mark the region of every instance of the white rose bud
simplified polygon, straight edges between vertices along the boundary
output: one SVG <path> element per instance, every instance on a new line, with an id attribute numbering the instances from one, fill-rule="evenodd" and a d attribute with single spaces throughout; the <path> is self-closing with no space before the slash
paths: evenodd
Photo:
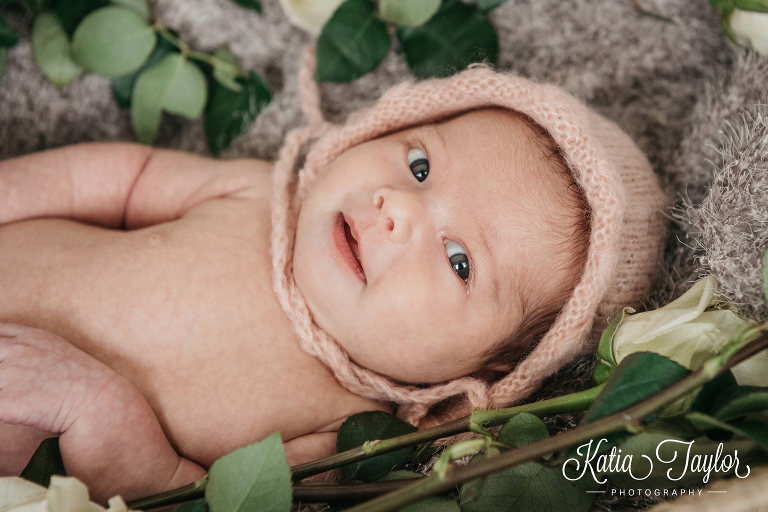
<path id="1" fill-rule="evenodd" d="M 762 55 L 768 56 L 768 13 L 745 11 L 735 8 L 728 19 L 728 24 L 735 42 L 745 47 L 750 48 Z"/>
<path id="2" fill-rule="evenodd" d="M 314 35 L 318 35 L 324 25 L 342 2 L 344 0 L 280 0 L 280 3 L 291 24 Z"/>
<path id="3" fill-rule="evenodd" d="M 688 291 L 676 300 L 657 310 L 631 315 L 634 311 L 629 307 L 612 319 L 612 325 L 602 337 L 599 350 L 600 357 L 612 365 L 617 365 L 628 355 L 635 352 L 655 352 L 672 360 L 691 370 L 695 370 L 712 357 L 741 329 L 754 323 L 742 319 L 726 306 L 723 297 L 716 292 L 717 283 L 714 277 L 710 276 L 699 281 Z"/>

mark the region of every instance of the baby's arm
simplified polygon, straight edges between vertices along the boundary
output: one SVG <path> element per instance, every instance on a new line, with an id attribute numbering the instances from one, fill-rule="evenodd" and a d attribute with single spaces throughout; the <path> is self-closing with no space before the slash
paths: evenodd
<path id="1" fill-rule="evenodd" d="M 40 217 L 64 217 L 114 228 L 134 229 L 180 218 L 193 206 L 211 198 L 228 196 L 245 191 L 254 184 L 252 168 L 234 161 L 221 161 L 175 151 L 156 149 L 135 144 L 115 143 L 93 143 L 65 147 L 33 154 L 0 162 L 0 224 Z M 256 166 L 266 164 L 253 161 Z"/>
<path id="2" fill-rule="evenodd" d="M 60 436 L 60 448 L 67 473 L 86 482 L 94 499 L 103 502 L 119 491 L 127 500 L 176 488 L 201 478 L 206 473 L 202 467 L 178 455 L 170 444 L 150 406 L 135 386 L 102 363 L 50 332 L 12 324 L 0 323 L 0 426 L 0 454 L 6 453 L 9 443 L 12 447 L 30 428 Z"/>

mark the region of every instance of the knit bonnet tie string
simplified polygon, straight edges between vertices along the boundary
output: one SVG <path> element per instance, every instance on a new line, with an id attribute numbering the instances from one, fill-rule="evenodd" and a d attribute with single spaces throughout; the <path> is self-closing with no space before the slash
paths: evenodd
<path id="1" fill-rule="evenodd" d="M 664 246 L 666 221 L 662 212 L 668 202 L 645 156 L 622 130 L 561 89 L 477 65 L 449 77 L 402 83 L 389 89 L 371 108 L 351 114 L 343 125 L 330 124 L 322 118 L 318 88 L 313 78 L 316 62 L 313 49 L 304 52 L 299 77 L 302 106 L 310 125 L 290 131 L 273 170 L 272 235 L 273 289 L 299 340 L 300 348 L 327 365 L 341 385 L 351 392 L 367 398 L 397 404 L 400 417 L 422 427 L 466 415 L 474 408 L 505 407 L 523 401 L 549 376 L 574 359 L 592 350 L 606 319 L 623 306 L 637 306 L 650 291 Z M 544 129 L 554 141 L 589 205 L 590 230 L 588 250 L 579 282 L 551 326 L 529 354 L 505 376 L 491 385 L 469 376 L 430 386 L 400 385 L 352 361 L 340 345 L 314 322 L 307 304 L 293 277 L 293 263 L 295 236 L 302 202 L 317 175 L 346 150 L 389 133 L 482 108 L 502 108 L 524 115 Z M 458 398 L 443 404 L 441 416 L 429 415 L 432 406 L 453 396 Z M 309 146 L 298 177 L 294 173 L 303 146 Z"/>

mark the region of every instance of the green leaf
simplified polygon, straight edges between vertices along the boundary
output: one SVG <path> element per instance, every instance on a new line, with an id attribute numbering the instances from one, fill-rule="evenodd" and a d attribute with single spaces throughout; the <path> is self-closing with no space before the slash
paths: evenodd
<path id="1" fill-rule="evenodd" d="M 73 36 L 72 47 L 73 57 L 85 68 L 97 73 L 109 76 L 121 76 L 133 71 L 142 65 L 155 47 L 156 39 L 154 29 L 143 19 L 132 11 L 121 7 L 106 7 L 89 14 L 77 28 Z"/>
<path id="2" fill-rule="evenodd" d="M 768 13 L 768 0 L 734 0 L 735 7 L 741 10 L 746 11 L 753 11 L 765 13 Z"/>
<path id="3" fill-rule="evenodd" d="M 207 504 L 202 498 L 198 500 L 192 501 L 184 503 L 172 509 L 170 512 L 208 512 L 209 508 Z"/>
<path id="4" fill-rule="evenodd" d="M 178 53 L 171 53 L 139 75 L 134 86 L 131 107 L 131 119 L 139 141 L 149 145 L 153 140 L 159 125 L 162 110 L 192 118 L 200 115 L 205 104 L 207 89 L 205 78 L 200 69 Z"/>
<path id="5" fill-rule="evenodd" d="M 485 12 L 490 11 L 504 4 L 508 0 L 478 0 L 477 4 L 479 9 Z"/>
<path id="6" fill-rule="evenodd" d="M 398 512 L 460 512 L 460 509 L 455 500 L 445 496 L 432 496 L 415 503 L 398 509 Z M 424 478 L 423 474 L 410 471 L 400 470 L 388 473 L 381 477 L 378 481 L 387 481 L 410 478 Z"/>
<path id="7" fill-rule="evenodd" d="M 4 74 L 7 58 L 8 52 L 7 48 L 4 48 L 0 47 L 0 84 L 2 83 L 2 79 Z"/>
<path id="8" fill-rule="evenodd" d="M 382 19 L 386 21 L 394 23 L 401 26 L 416 27 L 424 24 L 437 12 L 441 4 L 441 0 L 379 0 L 379 12 Z"/>
<path id="9" fill-rule="evenodd" d="M 211 512 L 246 512 L 252 510 L 263 512 L 288 512 L 291 508 L 291 478 L 280 436 L 277 432 L 261 441 L 236 450 L 216 460 L 210 468 L 208 481 L 205 488 L 205 499 L 209 505 Z"/>
<path id="10" fill-rule="evenodd" d="M 681 365 L 661 355 L 651 352 L 637 352 L 628 355 L 619 365 L 606 383 L 605 387 L 595 400 L 584 416 L 583 423 L 591 422 L 627 408 L 665 389 L 688 375 L 691 372 Z"/>
<path id="11" fill-rule="evenodd" d="M 314 78 L 320 82 L 347 82 L 356 79 L 377 67 L 389 50 L 392 43 L 385 24 L 375 16 L 375 5 L 369 0 L 346 0 L 337 9 L 324 26 L 317 41 L 317 69 Z"/>
<path id="12" fill-rule="evenodd" d="M 761 422 L 755 421 L 751 421 L 740 423 L 728 423 L 702 413 L 694 412 L 687 415 L 686 417 L 696 428 L 709 434 L 714 431 L 729 432 L 735 435 L 752 439 L 762 450 L 768 452 L 768 426 Z"/>
<path id="13" fill-rule="evenodd" d="M 634 313 L 634 309 L 630 308 L 623 308 L 608 320 L 608 326 L 601 335 L 598 347 L 597 353 L 600 359 L 614 367 L 617 365 L 613 349 L 613 342 L 616 332 L 626 317 L 627 313 Z"/>
<path id="14" fill-rule="evenodd" d="M 706 383 L 698 393 L 691 407 L 692 411 L 702 412 L 708 414 L 710 413 L 715 397 L 723 390 L 729 387 L 736 386 L 736 380 L 732 372 L 728 370 Z"/>
<path id="15" fill-rule="evenodd" d="M 145 21 L 150 22 L 152 18 L 152 9 L 148 1 L 150 0 L 111 0 L 112 5 L 120 6 L 133 11 Z"/>
<path id="16" fill-rule="evenodd" d="M 82 73 L 83 69 L 72 59 L 69 49 L 69 39 L 57 17 L 52 12 L 43 12 L 35 17 L 32 33 L 32 45 L 37 64 L 48 79 L 58 87 L 63 87 Z"/>
<path id="17" fill-rule="evenodd" d="M 232 0 L 236 3 L 241 6 L 255 11 L 259 13 L 263 12 L 259 0 Z"/>
<path id="18" fill-rule="evenodd" d="M 756 421 L 750 421 L 738 424 L 738 430 L 753 440 L 763 451 L 768 452 L 768 426 L 764 423 Z"/>
<path id="19" fill-rule="evenodd" d="M 503 426 L 498 435 L 497 440 L 501 442 L 514 446 L 518 448 L 549 437 L 549 433 L 545 424 L 537 417 L 529 413 L 519 413 L 514 416 Z"/>
<path id="20" fill-rule="evenodd" d="M 739 418 L 751 413 L 763 411 L 768 409 L 768 388 L 764 387 L 748 386 L 733 386 L 723 390 L 715 397 L 712 407 L 712 412 L 715 417 L 723 421 L 728 421 Z"/>
<path id="21" fill-rule="evenodd" d="M 103 7 L 107 4 L 106 0 L 59 0 L 55 5 L 55 11 L 68 37 L 72 37 L 77 27 L 87 15 L 96 10 Z"/>
<path id="22" fill-rule="evenodd" d="M 244 133 L 266 105 L 271 101 L 272 95 L 270 90 L 257 73 L 250 71 L 247 79 L 238 82 L 242 87 L 241 92 L 236 92 L 218 83 L 213 84 L 204 117 L 204 125 L 209 148 L 214 155 L 218 155 L 228 147 L 235 138 Z"/>
<path id="23" fill-rule="evenodd" d="M 561 468 L 549 468 L 535 462 L 529 462 L 462 485 L 460 493 L 461 512 L 527 512 L 531 510 L 564 511 L 570 512 L 587 511 L 591 505 L 594 495 L 585 491 L 596 490 L 598 486 L 589 473 L 576 481 L 569 481 L 563 476 Z M 498 440 L 518 447 L 548 438 L 547 428 L 541 420 L 531 414 L 521 413 L 511 418 L 499 433 Z M 473 461 L 481 460 L 484 456 L 476 456 Z"/>
<path id="24" fill-rule="evenodd" d="M 59 447 L 59 438 L 48 438 L 42 442 L 21 474 L 21 477 L 43 486 L 48 487 L 52 475 L 66 476 L 64 467 Z"/>
<path id="25" fill-rule="evenodd" d="M 411 28 L 402 27 L 397 29 L 396 33 L 404 52 L 408 66 L 418 77 L 446 76 L 463 69 L 471 63 L 486 61 L 494 65 L 498 59 L 498 38 L 495 30 L 484 14 L 475 7 L 465 4 L 458 0 L 447 0 L 436 15 L 421 27 Z"/>
<path id="26" fill-rule="evenodd" d="M 0 48 L 10 47 L 15 45 L 18 41 L 18 35 L 13 29 L 4 17 L 0 16 Z"/>
<path id="27" fill-rule="evenodd" d="M 148 58 L 139 69 L 126 75 L 118 77 L 111 78 L 112 91 L 118 105 L 125 108 L 130 106 L 132 93 L 137 77 L 145 70 L 152 66 L 161 60 L 167 55 L 176 51 L 176 47 L 161 36 L 157 35 L 157 44 Z"/>
<path id="28" fill-rule="evenodd" d="M 417 428 L 408 423 L 382 411 L 370 411 L 350 416 L 340 427 L 337 437 L 337 451 L 341 452 L 361 446 L 367 441 L 382 440 L 415 432 Z M 342 474 L 347 477 L 372 482 L 394 469 L 401 467 L 405 464 L 412 449 L 406 448 L 397 451 L 381 455 L 341 467 Z"/>
<path id="29" fill-rule="evenodd" d="M 243 86 L 237 80 L 239 70 L 239 66 L 234 55 L 227 49 L 220 49 L 213 56 L 222 63 L 215 63 L 213 67 L 213 77 L 217 82 L 235 92 L 240 92 Z"/>

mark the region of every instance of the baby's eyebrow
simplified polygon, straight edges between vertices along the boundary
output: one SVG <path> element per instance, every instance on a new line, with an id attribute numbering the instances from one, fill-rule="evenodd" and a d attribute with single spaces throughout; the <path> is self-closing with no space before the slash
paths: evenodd
<path id="1" fill-rule="evenodd" d="M 425 131 L 429 135 L 439 139 L 441 146 L 442 151 L 444 152 L 447 150 L 448 146 L 443 133 L 441 129 L 441 124 L 437 123 L 430 123 L 422 126 Z"/>

